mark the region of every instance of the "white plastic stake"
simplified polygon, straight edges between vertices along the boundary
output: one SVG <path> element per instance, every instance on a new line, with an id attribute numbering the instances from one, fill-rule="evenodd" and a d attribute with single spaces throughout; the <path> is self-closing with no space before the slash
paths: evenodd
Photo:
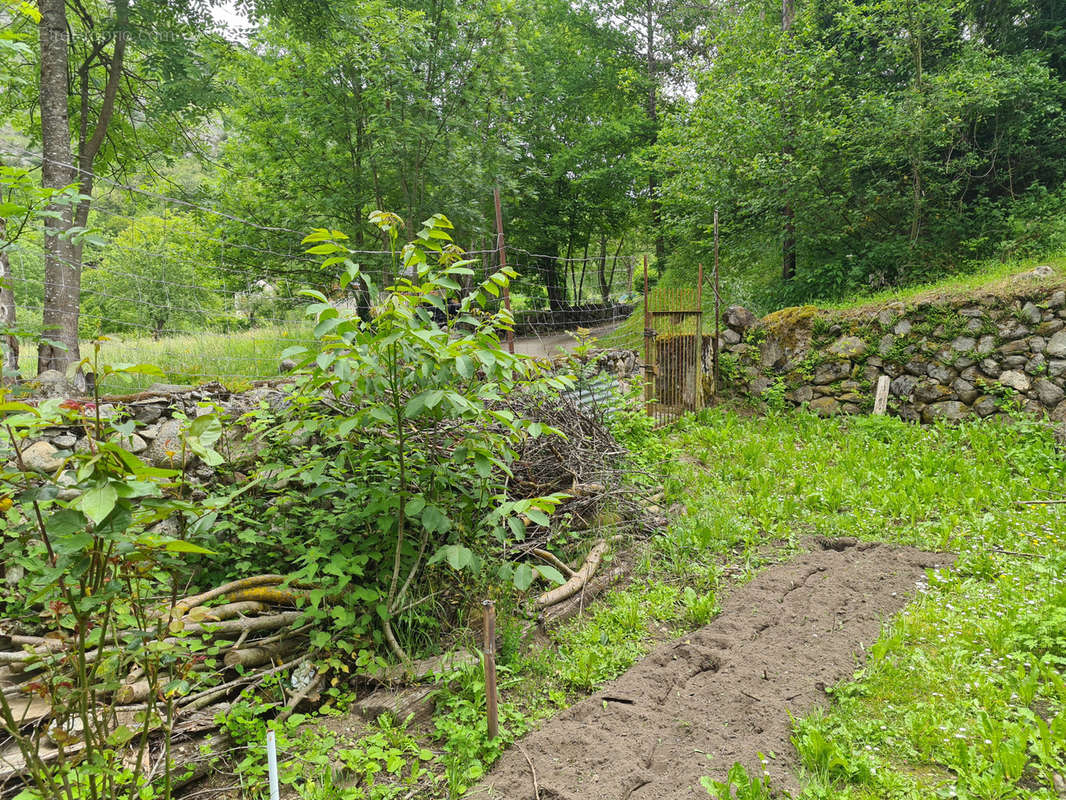
<path id="1" fill-rule="evenodd" d="M 280 800 L 275 731 L 271 729 L 267 731 L 266 738 L 266 743 L 268 767 L 268 773 L 270 800 Z"/>

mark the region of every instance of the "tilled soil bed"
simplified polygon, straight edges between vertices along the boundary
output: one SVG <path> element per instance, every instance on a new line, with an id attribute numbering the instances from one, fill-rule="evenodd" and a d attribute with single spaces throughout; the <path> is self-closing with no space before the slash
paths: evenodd
<path id="1" fill-rule="evenodd" d="M 721 780 L 734 762 L 740 761 L 757 776 L 762 770 L 756 753 L 775 754 L 768 764 L 773 785 L 789 790 L 797 789 L 789 714 L 799 718 L 826 701 L 826 688 L 853 674 L 865 648 L 877 638 L 884 623 L 904 606 L 928 568 L 949 563 L 951 557 L 895 546 L 836 540 L 820 542 L 812 551 L 768 569 L 731 593 L 715 621 L 681 640 L 666 643 L 600 691 L 557 716 L 506 753 L 481 786 L 471 791 L 470 796 L 514 800 L 534 799 L 534 770 L 541 800 L 653 800 L 708 797 L 698 783 L 704 774 Z"/>

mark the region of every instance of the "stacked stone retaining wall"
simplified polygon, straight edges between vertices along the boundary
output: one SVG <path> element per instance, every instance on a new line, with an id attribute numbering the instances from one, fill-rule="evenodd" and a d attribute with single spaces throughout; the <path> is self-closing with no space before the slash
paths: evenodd
<path id="1" fill-rule="evenodd" d="M 759 320 L 745 309 L 734 305 L 726 311 L 719 346 L 723 390 L 774 402 L 804 405 L 821 415 L 868 413 L 872 409 L 877 382 L 884 374 L 890 378 L 889 412 L 902 418 L 926 423 L 1003 414 L 1013 408 L 1060 423 L 1066 421 L 1066 288 L 1052 273 L 1041 273 L 1038 280 L 1021 280 L 989 292 L 977 292 L 967 297 L 935 297 L 844 312 L 828 312 L 811 307 L 787 308 Z M 705 368 L 710 370 L 710 338 L 705 341 Z"/>

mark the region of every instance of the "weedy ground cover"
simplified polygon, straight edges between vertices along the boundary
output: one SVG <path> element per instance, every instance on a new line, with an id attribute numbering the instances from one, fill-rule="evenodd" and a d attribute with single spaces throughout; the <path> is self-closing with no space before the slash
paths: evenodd
<path id="1" fill-rule="evenodd" d="M 671 547 L 692 551 L 733 546 L 739 554 L 756 552 L 760 542 L 776 540 L 788 547 L 804 535 L 849 535 L 959 553 L 956 568 L 932 573 L 914 601 L 871 648 L 869 660 L 853 680 L 834 689 L 831 709 L 795 722 L 795 742 L 803 767 L 804 798 L 970 798 L 1059 797 L 1066 744 L 1066 719 L 1061 671 L 1066 658 L 1066 589 L 1063 578 L 1066 515 L 1061 504 L 1017 505 L 1017 500 L 1057 499 L 1066 479 L 1066 461 L 1046 426 L 1021 419 L 1007 424 L 918 427 L 882 417 L 823 421 L 801 413 L 747 419 L 725 412 L 711 412 L 676 435 L 673 443 L 702 469 L 678 472 L 670 484 L 672 491 L 690 493 L 689 514 L 671 533 Z M 769 797 L 757 777 L 736 773 L 725 783 L 706 782 L 712 796 Z"/>
<path id="2" fill-rule="evenodd" d="M 1046 427 L 1020 419 L 1007 424 L 920 427 L 885 418 L 824 420 L 799 412 L 758 418 L 715 409 L 664 432 L 653 432 L 638 412 L 616 417 L 615 430 L 631 449 L 634 474 L 665 477 L 666 503 L 680 502 L 687 511 L 644 546 L 630 585 L 611 593 L 552 635 L 552 646 L 529 653 L 517 646 L 518 620 L 501 601 L 502 737 L 486 743 L 479 670 L 467 670 L 442 681 L 424 768 L 437 776 L 423 785 L 428 796 L 458 797 L 480 778 L 503 749 L 530 728 L 627 669 L 661 639 L 699 627 L 714 615 L 726 577 L 743 580 L 768 561 L 785 559 L 809 536 L 853 536 L 960 553 L 956 569 L 931 575 L 905 613 L 872 645 L 865 669 L 834 691 L 831 709 L 795 722 L 795 742 L 802 762 L 804 798 L 1054 797 L 1054 775 L 1062 773 L 1064 719 L 1060 670 L 1066 654 L 1066 594 L 1060 581 L 1064 514 L 1060 505 L 1016 506 L 1016 500 L 1053 496 L 1066 479 L 1066 465 Z M 746 797 L 771 796 L 759 778 L 735 769 L 724 782 L 705 782 L 711 794 L 729 792 Z M 344 781 L 366 786 L 368 778 L 349 775 Z"/>

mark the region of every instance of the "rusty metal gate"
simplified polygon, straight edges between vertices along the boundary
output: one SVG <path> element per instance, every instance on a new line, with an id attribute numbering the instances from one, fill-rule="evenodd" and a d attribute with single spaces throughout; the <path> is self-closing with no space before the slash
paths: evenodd
<path id="1" fill-rule="evenodd" d="M 700 264 L 696 288 L 657 288 L 653 295 L 648 292 L 647 259 L 644 263 L 644 316 L 645 403 L 647 412 L 659 426 L 674 421 L 687 412 L 696 411 L 704 406 L 703 324 L 702 295 L 703 270 Z"/>

